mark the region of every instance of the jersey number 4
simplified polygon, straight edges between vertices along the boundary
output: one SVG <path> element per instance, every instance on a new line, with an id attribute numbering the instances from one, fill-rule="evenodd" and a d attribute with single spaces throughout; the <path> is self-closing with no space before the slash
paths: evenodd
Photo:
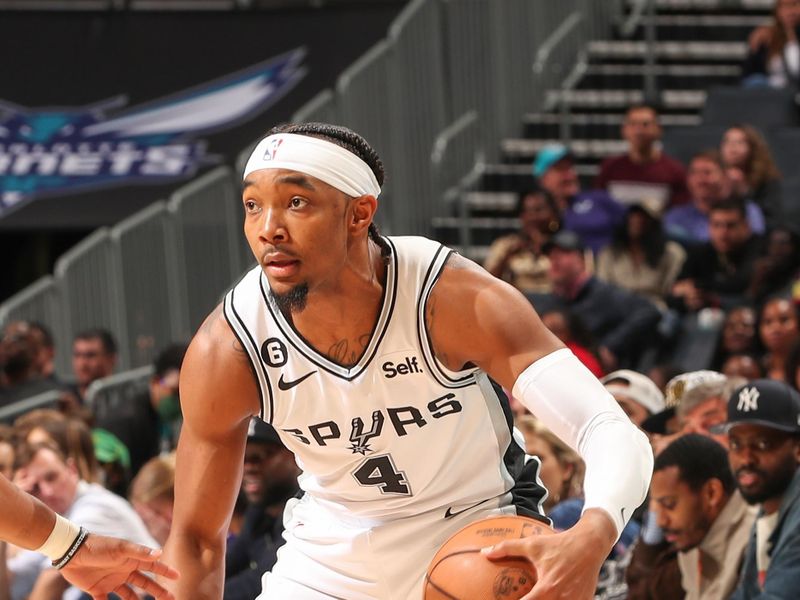
<path id="1" fill-rule="evenodd" d="M 404 472 L 397 469 L 389 454 L 367 458 L 352 474 L 361 486 L 377 486 L 382 494 L 392 494 L 413 495 Z"/>

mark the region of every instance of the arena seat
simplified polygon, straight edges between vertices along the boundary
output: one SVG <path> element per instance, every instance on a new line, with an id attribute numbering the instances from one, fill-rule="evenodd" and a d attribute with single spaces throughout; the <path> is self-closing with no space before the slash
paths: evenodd
<path id="1" fill-rule="evenodd" d="M 718 148 L 724 132 L 726 128 L 718 125 L 703 125 L 694 127 L 665 128 L 662 142 L 665 153 L 677 159 L 687 165 L 694 155 L 707 149 Z"/>
<path id="2" fill-rule="evenodd" d="M 795 92 L 791 90 L 760 88 L 717 87 L 709 90 L 702 113 L 703 123 L 707 125 L 728 126 L 739 123 L 748 123 L 764 131 L 774 127 L 791 126 L 800 124 L 798 117 L 798 108 L 795 102 Z"/>

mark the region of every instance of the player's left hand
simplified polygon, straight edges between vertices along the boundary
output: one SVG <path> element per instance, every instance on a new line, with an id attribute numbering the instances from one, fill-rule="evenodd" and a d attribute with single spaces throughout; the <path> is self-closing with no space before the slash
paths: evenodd
<path id="1" fill-rule="evenodd" d="M 178 572 L 160 561 L 161 551 L 152 549 L 126 541 L 94 534 L 90 534 L 73 558 L 60 572 L 67 581 L 90 594 L 94 600 L 105 600 L 108 593 L 115 593 L 125 600 L 137 600 L 137 596 L 133 589 L 135 587 L 160 600 L 173 600 L 173 595 L 144 573 L 148 572 L 171 579 L 177 579 Z"/>
<path id="2" fill-rule="evenodd" d="M 586 511 L 577 524 L 567 531 L 556 533 L 543 526 L 536 534 L 522 539 L 503 541 L 484 551 L 484 555 L 490 559 L 499 559 L 507 557 L 517 557 L 529 560 L 535 567 L 537 574 L 537 582 L 529 593 L 520 600 L 590 600 L 594 597 L 600 570 L 616 538 L 616 533 L 611 519 L 597 508 Z"/>

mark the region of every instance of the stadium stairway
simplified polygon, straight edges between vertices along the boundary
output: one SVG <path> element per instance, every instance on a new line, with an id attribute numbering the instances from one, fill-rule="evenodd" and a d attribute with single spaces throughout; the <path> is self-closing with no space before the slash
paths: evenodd
<path id="1" fill-rule="evenodd" d="M 649 18 L 644 15 L 630 37 L 623 38 L 624 18 L 615 25 L 612 39 L 590 42 L 586 49 L 589 64 L 575 87 L 568 90 L 548 90 L 545 111 L 522 116 L 521 137 L 501 141 L 501 162 L 487 165 L 475 190 L 466 192 L 462 200 L 466 205 L 467 216 L 436 217 L 433 224 L 435 237 L 459 248 L 464 217 L 470 232 L 471 246 L 461 250 L 475 260 L 482 261 L 493 239 L 518 227 L 514 211 L 518 191 L 532 187 L 531 164 L 541 146 L 561 140 L 564 118 L 570 121 L 569 145 L 576 159 L 577 170 L 585 186 L 590 186 L 603 158 L 626 151 L 626 146 L 619 131 L 627 106 L 645 101 L 644 82 L 646 63 L 645 29 Z M 665 129 L 700 125 L 707 91 L 712 86 L 737 86 L 741 73 L 741 63 L 747 53 L 746 40 L 751 30 L 769 20 L 769 2 L 758 0 L 729 1 L 723 0 L 657 0 L 655 17 L 656 43 L 655 72 L 662 122 Z"/>

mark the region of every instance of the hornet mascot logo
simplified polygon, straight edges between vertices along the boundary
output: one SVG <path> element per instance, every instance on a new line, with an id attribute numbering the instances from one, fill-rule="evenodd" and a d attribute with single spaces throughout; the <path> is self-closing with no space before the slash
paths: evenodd
<path id="1" fill-rule="evenodd" d="M 218 162 L 220 157 L 206 154 L 205 143 L 191 138 L 234 126 L 265 110 L 290 90 L 307 72 L 300 64 L 305 55 L 304 48 L 299 48 L 228 76 L 150 103 L 121 110 L 128 101 L 123 96 L 86 107 L 32 110 L 0 101 L 0 216 L 38 198 L 120 185 L 128 182 L 160 184 L 192 177 L 200 165 Z"/>

